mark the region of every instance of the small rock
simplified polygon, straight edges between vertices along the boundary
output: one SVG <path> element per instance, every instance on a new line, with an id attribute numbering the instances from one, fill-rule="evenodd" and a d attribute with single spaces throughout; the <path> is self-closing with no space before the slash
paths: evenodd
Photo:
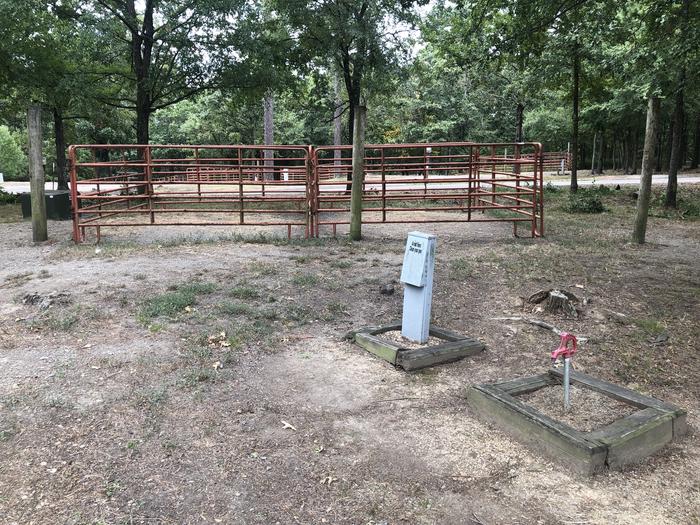
<path id="1" fill-rule="evenodd" d="M 654 346 L 658 346 L 665 345 L 666 343 L 669 339 L 669 334 L 665 333 L 662 333 L 654 337 L 648 339 L 649 344 L 650 343 Z"/>
<path id="2" fill-rule="evenodd" d="M 380 289 L 380 294 L 387 295 L 393 295 L 395 291 L 395 288 L 393 283 L 388 283 L 390 284 L 383 285 Z"/>

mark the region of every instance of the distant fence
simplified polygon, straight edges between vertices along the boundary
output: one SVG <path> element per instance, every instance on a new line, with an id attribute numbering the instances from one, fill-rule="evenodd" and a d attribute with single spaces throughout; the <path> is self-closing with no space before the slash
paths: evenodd
<path id="1" fill-rule="evenodd" d="M 84 240 L 88 229 L 93 228 L 99 240 L 102 227 L 153 226 L 197 226 L 220 225 L 285 226 L 290 238 L 296 229 L 305 237 L 316 237 L 327 231 L 336 234 L 338 227 L 350 222 L 351 146 L 325 147 L 293 146 L 125 145 L 76 145 L 69 148 L 73 210 L 73 238 L 77 242 Z M 544 229 L 542 187 L 544 155 L 538 143 L 503 144 L 436 143 L 366 145 L 363 223 L 510 222 L 516 235 L 518 225 L 525 223 L 531 236 L 542 236 Z M 265 150 L 273 152 L 274 158 L 264 158 Z"/>

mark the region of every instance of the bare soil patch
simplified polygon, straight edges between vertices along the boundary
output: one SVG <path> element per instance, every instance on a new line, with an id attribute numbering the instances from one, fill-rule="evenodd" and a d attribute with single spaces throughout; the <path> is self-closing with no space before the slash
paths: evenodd
<path id="1" fill-rule="evenodd" d="M 28 222 L 7 222 L 0 238 L 0 519 L 9 524 L 235 523 L 462 524 L 590 523 L 649 524 L 697 523 L 700 519 L 700 449 L 695 432 L 629 470 L 583 479 L 549 462 L 473 416 L 463 399 L 470 385 L 540 373 L 549 366 L 549 353 L 559 342 L 555 334 L 533 325 L 495 319 L 536 315 L 523 309 L 524 300 L 537 290 L 564 287 L 590 299 L 577 320 L 537 313 L 546 322 L 585 338 L 576 356 L 577 369 L 687 408 L 691 429 L 698 428 L 700 408 L 699 301 L 700 230 L 697 222 L 674 214 L 650 218 L 648 245 L 628 244 L 634 201 L 629 191 L 602 195 L 607 212 L 595 216 L 563 213 L 564 194 L 547 193 L 545 239 L 513 239 L 508 224 L 425 224 L 421 228 L 438 236 L 433 312 L 436 325 L 483 340 L 488 348 L 479 355 L 442 366 L 407 374 L 341 338 L 347 331 L 400 318 L 402 294 L 381 295 L 380 286 L 398 281 L 408 225 L 367 226 L 363 242 L 353 243 L 341 238 L 291 242 L 258 234 L 262 229 L 104 228 L 102 245 L 72 245 L 69 223 L 49 223 L 51 242 L 34 247 Z M 682 186 L 681 198 L 696 202 L 699 192 Z M 24 301 L 28 297 L 69 297 L 64 301 Z"/>

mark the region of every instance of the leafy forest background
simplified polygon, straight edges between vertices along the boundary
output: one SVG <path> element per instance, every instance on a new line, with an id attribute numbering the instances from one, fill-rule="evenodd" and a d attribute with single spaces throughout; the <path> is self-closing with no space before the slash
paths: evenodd
<path id="1" fill-rule="evenodd" d="M 67 143 L 293 144 L 351 143 L 354 107 L 367 105 L 367 141 L 378 143 L 457 141 L 542 141 L 546 151 L 571 150 L 574 154 L 572 169 L 638 171 L 641 158 L 648 97 L 661 97 L 660 128 L 654 162 L 658 172 L 697 168 L 700 154 L 700 111 L 698 73 L 700 69 L 700 10 L 695 0 L 489 0 L 455 1 L 269 0 L 258 2 L 231 0 L 0 0 L 0 170 L 7 179 L 27 179 L 26 109 L 35 102 L 44 108 L 46 171 L 65 185 Z"/>

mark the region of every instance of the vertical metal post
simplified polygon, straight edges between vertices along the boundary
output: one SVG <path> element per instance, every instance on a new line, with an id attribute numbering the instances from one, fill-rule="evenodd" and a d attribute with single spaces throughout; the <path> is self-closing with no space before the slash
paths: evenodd
<path id="1" fill-rule="evenodd" d="M 305 176 L 306 202 L 306 221 L 305 238 L 315 237 L 315 199 L 316 191 L 315 187 L 316 181 L 316 174 L 318 167 L 316 160 L 316 152 L 313 146 L 309 146 L 305 154 L 306 172 Z"/>
<path id="2" fill-rule="evenodd" d="M 408 236 L 401 275 L 401 281 L 404 285 L 404 297 L 401 332 L 402 336 L 419 343 L 423 344 L 428 341 L 430 323 L 436 239 L 435 235 L 418 232 L 411 232 Z"/>
<path id="3" fill-rule="evenodd" d="M 238 157 L 239 179 L 239 204 L 240 208 L 239 213 L 240 225 L 244 224 L 244 219 L 243 188 L 243 182 L 242 155 L 242 151 L 240 147 L 238 147 Z"/>
<path id="4" fill-rule="evenodd" d="M 153 205 L 153 187 L 152 182 L 151 159 L 151 151 L 150 146 L 146 145 L 144 148 L 144 159 L 146 164 L 144 169 L 146 177 L 146 187 L 148 202 L 149 209 L 150 219 L 151 224 L 154 224 L 155 221 Z"/>
<path id="5" fill-rule="evenodd" d="M 544 237 L 544 195 L 543 176 L 544 166 L 543 153 L 543 149 L 542 144 L 538 145 L 538 149 L 540 157 L 539 166 L 539 210 L 540 220 L 539 233 L 540 237 Z"/>
<path id="6" fill-rule="evenodd" d="M 195 156 L 196 174 L 198 183 L 197 186 L 198 196 L 198 200 L 201 204 L 202 200 L 201 189 L 201 173 L 199 159 L 199 148 L 195 147 L 194 152 Z"/>
<path id="7" fill-rule="evenodd" d="M 424 145 L 423 150 L 423 173 L 424 187 L 423 198 L 426 199 L 427 197 L 427 182 L 428 178 L 427 163 L 427 149 Z"/>
<path id="8" fill-rule="evenodd" d="M 496 165 L 495 163 L 496 153 L 496 149 L 495 145 L 491 147 L 492 167 L 491 173 L 492 193 L 492 207 L 495 208 L 495 190 L 494 192 L 496 176 L 495 178 Z"/>
<path id="9" fill-rule="evenodd" d="M 564 360 L 564 375 L 563 379 L 564 397 L 564 408 L 567 413 L 570 409 L 570 358 L 566 357 Z"/>
<path id="10" fill-rule="evenodd" d="M 381 169 L 382 191 L 382 222 L 386 222 L 386 178 L 385 169 L 384 152 L 384 148 L 380 148 L 381 158 Z"/>
<path id="11" fill-rule="evenodd" d="M 538 222 L 537 216 L 539 196 L 538 184 L 539 178 L 539 168 L 541 153 L 541 149 L 536 146 L 533 158 L 533 181 L 532 204 L 531 238 L 535 238 L 537 234 Z"/>
<path id="12" fill-rule="evenodd" d="M 68 151 L 70 172 L 70 181 L 71 201 L 73 216 L 73 240 L 76 244 L 80 243 L 80 235 L 78 226 L 79 222 L 79 200 L 77 188 L 77 160 L 75 150 L 75 146 L 70 146 Z"/>

